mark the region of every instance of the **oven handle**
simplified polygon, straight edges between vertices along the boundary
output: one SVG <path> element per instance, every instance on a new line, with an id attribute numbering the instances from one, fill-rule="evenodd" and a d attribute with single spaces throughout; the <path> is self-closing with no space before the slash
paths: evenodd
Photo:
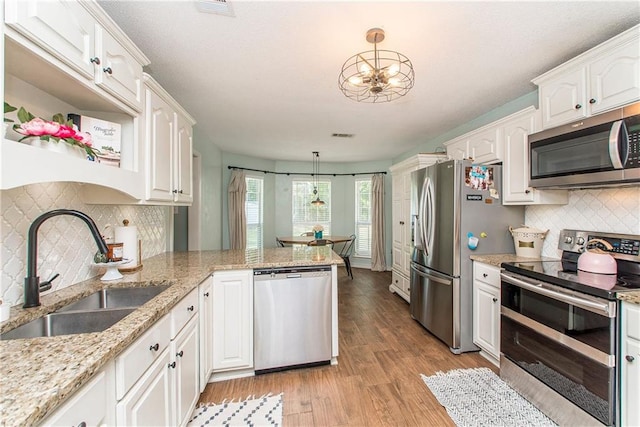
<path id="1" fill-rule="evenodd" d="M 616 317 L 615 305 L 608 303 L 601 303 L 584 298 L 582 298 L 543 287 L 542 283 L 536 284 L 532 284 L 501 272 L 501 277 L 503 281 L 541 295 L 593 312 L 599 314 L 603 314 L 610 318 Z"/>
<path id="2" fill-rule="evenodd" d="M 604 352 L 579 341 L 521 314 L 503 306 L 501 309 L 501 316 L 509 319 L 532 330 L 541 335 L 553 341 L 568 347 L 593 360 L 608 367 L 616 367 L 615 355 L 610 355 Z"/>

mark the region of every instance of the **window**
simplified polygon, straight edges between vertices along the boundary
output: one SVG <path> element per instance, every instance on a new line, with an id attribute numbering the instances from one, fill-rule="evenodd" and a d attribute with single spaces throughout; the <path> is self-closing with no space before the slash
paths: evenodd
<path id="1" fill-rule="evenodd" d="M 330 235 L 331 223 L 331 182 L 327 180 L 318 181 L 318 192 L 320 199 L 326 203 L 320 206 L 311 205 L 311 202 L 316 199 L 313 193 L 314 185 L 314 181 L 302 181 L 294 180 L 292 183 L 292 235 L 296 236 L 306 232 L 311 232 L 314 225 L 319 224 L 323 226 L 325 235 Z"/>
<path id="2" fill-rule="evenodd" d="M 263 179 L 254 177 L 247 176 L 245 179 L 247 188 L 245 204 L 245 209 L 247 221 L 246 228 L 246 249 L 253 249 L 262 248 L 263 244 Z"/>
<path id="3" fill-rule="evenodd" d="M 354 250 L 354 255 L 362 257 L 371 257 L 371 219 L 372 214 L 371 209 L 371 179 L 365 180 L 355 180 L 355 193 L 356 197 L 355 204 L 356 208 L 355 220 L 356 238 Z"/>

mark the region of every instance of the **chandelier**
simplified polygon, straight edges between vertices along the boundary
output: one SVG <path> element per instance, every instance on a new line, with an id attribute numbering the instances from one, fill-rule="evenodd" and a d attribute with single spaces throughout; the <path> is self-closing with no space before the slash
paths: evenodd
<path id="1" fill-rule="evenodd" d="M 320 206 L 326 203 L 319 198 L 319 194 L 317 189 L 318 187 L 319 163 L 319 152 L 315 151 L 312 152 L 313 158 L 313 171 L 312 175 L 314 178 L 314 187 L 313 194 L 315 199 L 310 203 L 315 206 Z"/>
<path id="2" fill-rule="evenodd" d="M 376 45 L 385 39 L 385 32 L 379 28 L 374 28 L 367 31 L 366 40 L 374 45 L 374 49 L 356 54 L 345 61 L 339 76 L 339 86 L 345 96 L 356 101 L 374 103 L 388 102 L 407 94 L 414 84 L 414 71 L 410 60 L 401 53 L 388 50 L 379 50 Z"/>

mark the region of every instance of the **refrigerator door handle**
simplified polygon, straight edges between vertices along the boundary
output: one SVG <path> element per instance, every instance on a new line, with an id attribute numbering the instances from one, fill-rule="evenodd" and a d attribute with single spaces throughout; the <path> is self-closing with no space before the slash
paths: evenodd
<path id="1" fill-rule="evenodd" d="M 423 221 L 426 219 L 425 212 L 425 208 L 427 187 L 427 183 L 428 179 L 424 180 L 420 195 L 418 201 L 419 199 L 418 213 L 415 217 L 416 242 L 415 245 L 416 248 L 424 251 L 426 256 L 428 253 L 428 243 L 426 240 L 425 232 L 425 228 L 427 224 Z"/>
<path id="2" fill-rule="evenodd" d="M 434 208 L 433 203 L 433 191 L 431 179 L 427 178 L 424 184 L 425 202 L 425 206 L 422 212 L 425 221 L 423 234 L 425 253 L 428 257 L 432 245 L 431 241 L 434 233 L 434 228 L 435 224 L 433 212 Z"/>
<path id="3" fill-rule="evenodd" d="M 416 264 L 412 263 L 411 265 L 411 269 L 416 272 L 419 276 L 426 278 L 428 278 L 430 281 L 446 285 L 452 285 L 452 281 L 446 279 L 440 278 L 421 270 L 422 269 L 418 268 Z"/>

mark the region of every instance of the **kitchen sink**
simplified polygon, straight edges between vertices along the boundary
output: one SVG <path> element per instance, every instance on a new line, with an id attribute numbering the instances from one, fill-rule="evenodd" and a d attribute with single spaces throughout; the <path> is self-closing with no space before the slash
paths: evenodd
<path id="1" fill-rule="evenodd" d="M 0 339 L 5 340 L 26 338 L 47 337 L 84 333 L 99 332 L 109 328 L 132 312 L 137 308 L 122 308 L 120 309 L 111 309 L 52 313 L 20 326 L 12 330 L 0 335 Z"/>
<path id="2" fill-rule="evenodd" d="M 96 310 L 116 308 L 135 307 L 139 307 L 159 294 L 168 288 L 171 285 L 161 285 L 157 286 L 138 287 L 120 288 L 107 288 L 89 295 L 56 311 L 57 313 L 82 310 Z"/>

